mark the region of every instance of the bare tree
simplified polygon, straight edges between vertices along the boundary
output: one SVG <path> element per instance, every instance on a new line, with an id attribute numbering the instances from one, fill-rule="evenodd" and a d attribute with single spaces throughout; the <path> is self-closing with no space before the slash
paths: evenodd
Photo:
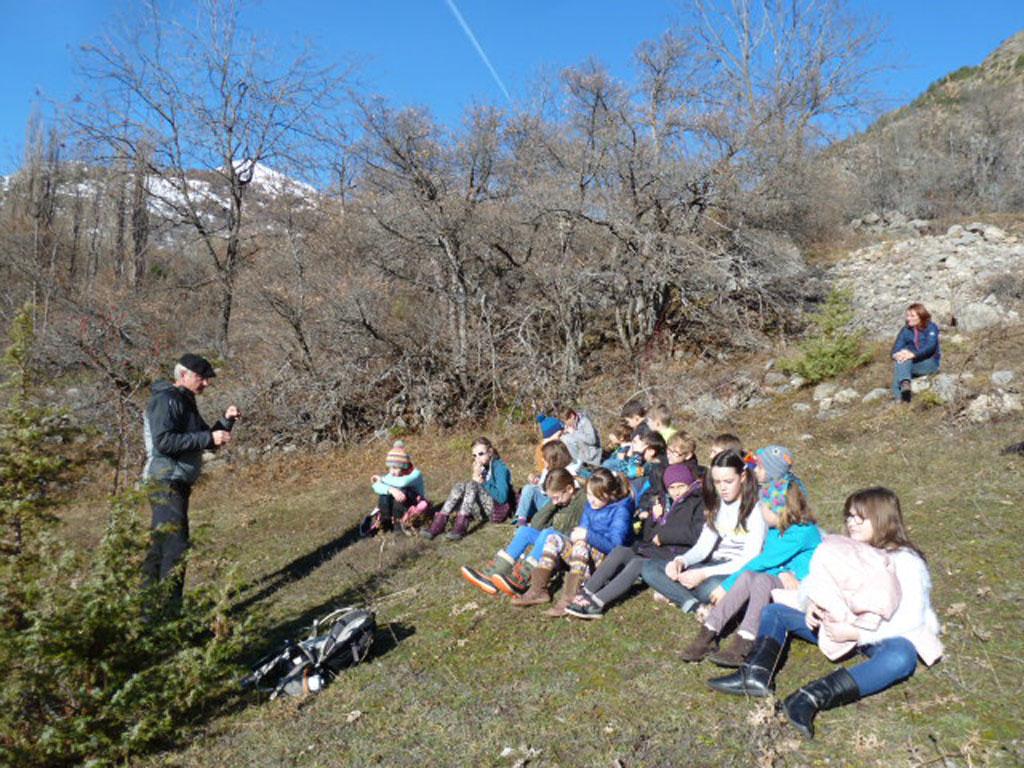
<path id="1" fill-rule="evenodd" d="M 82 69 L 95 87 L 73 119 L 86 138 L 108 147 L 113 156 L 125 156 L 148 175 L 145 192 L 162 216 L 189 233 L 211 267 L 218 295 L 216 346 L 224 356 L 229 352 L 229 333 L 239 274 L 258 255 L 258 227 L 250 218 L 250 185 L 264 163 L 295 173 L 307 171 L 320 146 L 319 129 L 331 122 L 344 78 L 332 66 L 321 66 L 309 49 L 282 63 L 274 51 L 242 30 L 239 4 L 233 0 L 205 0 L 194 23 L 188 24 L 162 16 L 156 1 L 147 3 L 141 22 L 124 37 L 109 37 L 82 49 Z M 133 201 L 133 275 L 138 279 L 145 246 L 143 209 Z"/>

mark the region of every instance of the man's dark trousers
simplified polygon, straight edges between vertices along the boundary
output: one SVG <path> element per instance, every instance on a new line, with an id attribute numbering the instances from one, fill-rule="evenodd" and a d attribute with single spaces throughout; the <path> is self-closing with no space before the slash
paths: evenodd
<path id="1" fill-rule="evenodd" d="M 143 565 L 143 571 L 149 584 L 169 578 L 174 579 L 171 606 L 179 608 L 182 601 L 184 582 L 184 565 L 179 563 L 188 547 L 189 535 L 188 510 L 191 486 L 178 482 L 155 482 L 150 491 L 150 501 L 152 509 L 151 544 Z"/>

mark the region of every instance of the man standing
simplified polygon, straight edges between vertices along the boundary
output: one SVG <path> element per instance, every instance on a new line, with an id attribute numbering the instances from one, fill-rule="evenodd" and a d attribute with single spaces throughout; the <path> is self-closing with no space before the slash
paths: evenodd
<path id="1" fill-rule="evenodd" d="M 231 439 L 230 431 L 240 414 L 236 406 L 230 405 L 223 416 L 211 429 L 202 418 L 197 408 L 195 397 L 203 392 L 216 374 L 210 362 L 198 355 L 184 354 L 174 368 L 174 384 L 160 380 L 152 386 L 152 394 L 144 415 L 144 433 L 147 456 L 144 478 L 149 484 L 152 513 L 151 545 L 143 566 L 146 582 L 151 583 L 170 577 L 174 579 L 173 608 L 181 605 L 184 582 L 184 566 L 179 564 L 189 542 L 188 509 L 192 487 L 201 473 L 203 451 L 226 445 Z"/>

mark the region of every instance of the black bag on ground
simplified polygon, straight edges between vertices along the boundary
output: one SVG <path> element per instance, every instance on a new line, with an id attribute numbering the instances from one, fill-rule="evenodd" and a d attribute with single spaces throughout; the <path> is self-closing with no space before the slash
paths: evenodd
<path id="1" fill-rule="evenodd" d="M 297 696 L 320 691 L 342 670 L 361 662 L 367 657 L 373 641 L 376 625 L 374 613 L 370 610 L 347 607 L 332 612 L 314 622 L 307 639 L 297 642 L 288 639 L 281 651 L 264 658 L 242 682 L 242 686 L 269 693 L 272 700 L 280 695 Z"/>

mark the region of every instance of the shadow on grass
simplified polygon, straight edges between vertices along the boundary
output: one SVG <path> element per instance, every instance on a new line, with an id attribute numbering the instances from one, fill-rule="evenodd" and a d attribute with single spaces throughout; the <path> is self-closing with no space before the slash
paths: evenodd
<path id="1" fill-rule="evenodd" d="M 346 548 L 360 540 L 359 524 L 356 523 L 339 536 L 323 544 L 312 551 L 294 559 L 274 572 L 263 576 L 252 582 L 251 587 L 257 590 L 233 605 L 231 611 L 232 615 L 236 616 L 254 605 L 263 601 L 290 583 L 303 579 L 331 560 Z"/>

